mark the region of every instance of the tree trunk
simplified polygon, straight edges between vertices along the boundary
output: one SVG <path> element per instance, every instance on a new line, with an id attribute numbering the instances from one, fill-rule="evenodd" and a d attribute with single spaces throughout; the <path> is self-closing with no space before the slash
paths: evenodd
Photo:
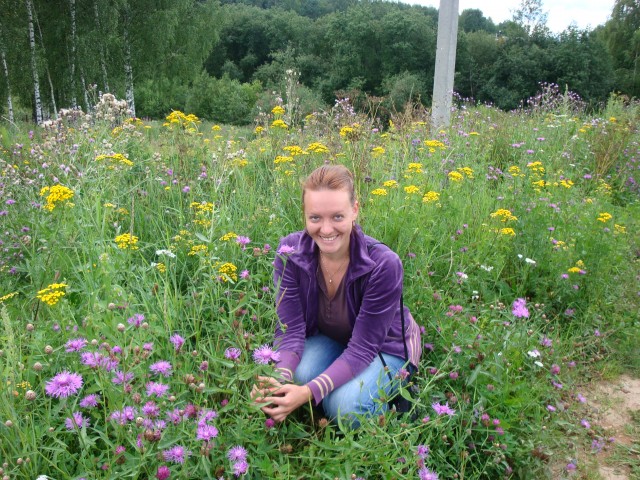
<path id="1" fill-rule="evenodd" d="M 100 50 L 100 63 L 102 72 L 104 92 L 109 92 L 108 78 L 107 74 L 105 50 L 104 47 L 104 43 L 101 41 L 99 46 Z M 96 0 L 94 2 L 94 13 L 97 30 L 103 39 L 100 23 L 100 18 L 99 14 L 98 1 Z"/>
<path id="2" fill-rule="evenodd" d="M 32 0 L 26 0 L 26 4 L 28 16 L 28 21 L 29 39 L 31 54 L 31 63 L 34 87 L 34 106 L 36 123 L 39 125 L 43 123 L 42 102 L 40 91 L 39 78 L 38 74 L 36 56 L 36 47 L 33 17 L 33 7 Z"/>
<path id="3" fill-rule="evenodd" d="M 71 90 L 71 104 L 72 108 L 77 108 L 76 87 L 76 58 L 77 46 L 76 23 L 76 15 L 75 0 L 69 0 L 71 20 L 71 56 L 70 60 Z"/>
<path id="4" fill-rule="evenodd" d="M 124 23 L 124 61 L 126 93 L 125 95 L 128 107 L 131 112 L 132 117 L 136 117 L 135 110 L 134 88 L 133 81 L 133 72 L 129 29 L 130 15 L 129 7 L 127 5 L 126 9 Z"/>
<path id="5" fill-rule="evenodd" d="M 51 94 L 51 101 L 55 119 L 58 119 L 58 112 L 56 103 L 55 98 L 55 92 L 53 83 L 47 61 L 45 65 L 46 72 Z M 46 51 L 43 38 L 42 33 L 37 15 L 34 15 L 36 24 L 38 28 L 38 30 L 42 52 L 46 60 Z"/>
<path id="6" fill-rule="evenodd" d="M 4 48 L 0 52 L 4 73 L 6 78 L 7 96 L 8 118 L 10 123 L 14 123 L 14 116 L 12 99 L 10 85 L 9 75 Z"/>

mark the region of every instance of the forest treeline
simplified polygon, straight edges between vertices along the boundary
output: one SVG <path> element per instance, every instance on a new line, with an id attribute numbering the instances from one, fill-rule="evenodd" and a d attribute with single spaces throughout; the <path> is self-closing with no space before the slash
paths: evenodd
<path id="1" fill-rule="evenodd" d="M 213 121 L 239 124 L 252 122 L 257 107 L 270 105 L 278 95 L 300 115 L 331 105 L 338 96 L 349 96 L 363 107 L 399 111 L 410 101 L 430 105 L 435 63 L 438 13 L 436 8 L 373 0 L 0 0 L 0 92 L 2 119 L 43 121 L 54 117 L 61 108 L 91 109 L 101 91 L 126 100 L 134 116 L 160 119 L 172 110 L 183 110 Z M 549 31 L 540 0 L 522 0 L 512 19 L 496 25 L 475 8 L 460 12 L 454 89 L 459 97 L 491 103 L 503 109 L 515 109 L 540 90 L 540 83 L 552 83 L 577 94 L 587 103 L 596 107 L 614 91 L 634 98 L 640 94 L 638 58 L 640 51 L 640 1 L 616 0 L 609 21 L 591 30 L 571 26 L 559 34 Z"/>

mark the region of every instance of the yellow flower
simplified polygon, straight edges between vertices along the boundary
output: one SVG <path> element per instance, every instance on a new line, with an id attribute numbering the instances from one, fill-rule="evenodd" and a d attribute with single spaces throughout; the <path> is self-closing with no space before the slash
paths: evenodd
<path id="1" fill-rule="evenodd" d="M 481 135 L 477 132 L 473 131 L 468 133 L 470 134 L 468 135 L 472 136 L 476 136 Z"/>
<path id="2" fill-rule="evenodd" d="M 272 122 L 271 127 L 275 128 L 288 129 L 288 125 L 282 120 L 281 119 L 277 119 Z"/>
<path id="3" fill-rule="evenodd" d="M 311 143 L 307 148 L 307 152 L 308 151 L 315 153 L 329 153 L 329 148 L 324 145 L 323 144 L 318 142 L 313 142 L 315 143 Z"/>
<path id="4" fill-rule="evenodd" d="M 187 115 L 180 111 L 172 111 L 166 118 L 169 123 L 162 124 L 165 126 L 171 127 L 172 124 L 178 124 L 184 129 L 188 130 L 195 131 L 195 126 L 201 123 L 198 117 L 192 114 Z"/>
<path id="5" fill-rule="evenodd" d="M 537 162 L 531 162 L 527 164 L 527 167 L 532 171 L 541 174 L 545 172 L 545 170 L 541 162 L 539 161 L 535 161 Z"/>
<path id="6" fill-rule="evenodd" d="M 579 273 L 581 269 L 577 267 L 572 267 L 568 269 L 569 274 L 570 273 Z"/>
<path id="7" fill-rule="evenodd" d="M 378 147 L 374 147 L 371 151 L 374 157 L 378 157 L 384 154 L 385 153 L 385 149 L 383 147 L 379 146 Z"/>
<path id="8" fill-rule="evenodd" d="M 236 233 L 232 232 L 228 232 L 219 239 L 221 241 L 228 241 L 237 238 L 238 235 Z"/>
<path id="9" fill-rule="evenodd" d="M 386 180 L 388 181 L 383 182 L 383 186 L 386 187 L 391 188 L 395 188 L 398 186 L 398 182 L 395 180 Z"/>
<path id="10" fill-rule="evenodd" d="M 346 126 L 341 128 L 339 134 L 343 137 L 347 137 L 353 134 L 354 133 L 354 129 L 352 127 Z"/>
<path id="11" fill-rule="evenodd" d="M 49 211 L 53 211 L 57 204 L 61 204 L 63 203 L 68 206 L 74 206 L 69 200 L 74 197 L 74 191 L 67 187 L 62 185 L 55 185 L 51 187 L 46 186 L 42 188 L 40 192 L 40 196 L 46 196 L 46 202 L 43 208 Z"/>
<path id="12" fill-rule="evenodd" d="M 513 228 L 503 228 L 499 230 L 499 233 L 506 236 L 515 236 L 516 234 Z"/>
<path id="13" fill-rule="evenodd" d="M 473 178 L 473 170 L 469 167 L 461 167 L 456 170 L 470 178 Z"/>
<path id="14" fill-rule="evenodd" d="M 522 174 L 520 168 L 517 166 L 510 166 L 508 169 L 508 173 L 514 177 L 524 176 L 524 174 Z"/>
<path id="15" fill-rule="evenodd" d="M 436 140 L 427 140 L 424 142 L 427 147 L 445 149 L 447 148 L 445 144 L 440 141 Z"/>
<path id="16" fill-rule="evenodd" d="M 505 209 L 499 209 L 489 215 L 493 218 L 498 218 L 503 222 L 511 221 L 513 220 L 517 220 L 517 216 L 516 218 L 509 210 Z"/>
<path id="17" fill-rule="evenodd" d="M 378 188 L 371 191 L 372 196 L 373 195 L 380 196 L 386 196 L 387 194 L 387 190 L 383 188 Z"/>
<path id="18" fill-rule="evenodd" d="M 224 283 L 230 280 L 237 281 L 238 277 L 236 271 L 237 273 L 237 268 L 234 264 L 229 262 L 221 264 L 218 261 L 217 267 L 220 278 Z"/>
<path id="19" fill-rule="evenodd" d="M 271 112 L 274 115 L 281 115 L 285 113 L 285 109 L 281 106 L 278 106 L 278 105 L 272 108 Z"/>
<path id="20" fill-rule="evenodd" d="M 294 146 L 287 146 L 283 147 L 283 150 L 288 151 L 292 158 L 298 155 L 308 154 L 307 153 L 306 151 L 305 151 L 300 147 L 296 145 L 292 145 Z"/>
<path id="21" fill-rule="evenodd" d="M 111 163 L 121 164 L 127 166 L 132 166 L 134 165 L 132 161 L 122 154 L 118 153 L 113 154 L 104 154 L 98 155 L 95 159 L 96 162 L 109 159 L 113 162 Z"/>
<path id="22" fill-rule="evenodd" d="M 218 125 L 213 125 L 215 126 L 212 126 L 211 130 L 214 131 L 220 131 L 221 129 L 222 128 Z"/>
<path id="23" fill-rule="evenodd" d="M 187 256 L 193 256 L 198 254 L 199 253 L 205 253 L 209 250 L 207 245 L 200 244 L 202 245 L 196 245 L 192 246 L 190 251 Z"/>
<path id="24" fill-rule="evenodd" d="M 407 194 L 414 194 L 419 193 L 420 189 L 416 186 L 414 185 L 411 185 L 404 187 L 404 189 Z"/>
<path id="25" fill-rule="evenodd" d="M 417 163 L 413 162 L 409 163 L 407 169 L 409 173 L 422 173 L 423 171 L 422 169 L 423 167 L 421 163 Z"/>
<path id="26" fill-rule="evenodd" d="M 57 304 L 60 299 L 66 294 L 65 290 L 67 285 L 63 283 L 54 283 L 41 290 L 37 293 L 36 297 L 43 302 L 51 306 Z"/>
<path id="27" fill-rule="evenodd" d="M 275 161 L 274 159 L 274 164 L 287 163 L 293 162 L 293 157 L 291 156 L 276 156 Z"/>
<path id="28" fill-rule="evenodd" d="M 604 213 L 600 213 L 597 219 L 599 221 L 605 223 L 611 219 L 612 217 L 612 215 L 606 212 L 602 212 Z"/>
<path id="29" fill-rule="evenodd" d="M 611 116 L 609 120 L 611 123 L 615 123 L 617 122 L 617 118 L 612 116 L 612 118 Z"/>
<path id="30" fill-rule="evenodd" d="M 440 194 L 437 192 L 433 191 L 429 191 L 424 194 L 424 195 L 422 199 L 423 203 L 430 203 L 435 202 L 439 200 Z"/>
<path id="31" fill-rule="evenodd" d="M 572 187 L 575 184 L 570 180 L 562 180 L 558 183 L 560 183 L 560 185 L 568 189 Z"/>
<path id="32" fill-rule="evenodd" d="M 128 233 L 125 233 L 118 236 L 116 236 L 114 240 L 119 248 L 125 250 L 129 249 L 130 250 L 136 250 L 140 247 L 137 246 L 138 239 L 139 240 L 137 236 L 132 235 Z"/>
<path id="33" fill-rule="evenodd" d="M 448 177 L 451 181 L 456 182 L 462 182 L 464 178 L 462 174 L 456 171 L 453 171 L 448 173 Z"/>
<path id="34" fill-rule="evenodd" d="M 621 234 L 626 234 L 626 227 L 622 226 L 623 225 L 614 224 L 614 233 Z"/>
<path id="35" fill-rule="evenodd" d="M 257 126 L 256 128 L 255 126 L 254 132 L 255 134 L 259 134 L 263 132 L 264 130 L 265 129 L 261 126 Z"/>
<path id="36" fill-rule="evenodd" d="M 532 185 L 542 188 L 546 186 L 547 183 L 543 180 L 539 180 L 539 181 L 532 182 Z"/>
<path id="37" fill-rule="evenodd" d="M 10 293 L 0 297 L 0 304 L 9 299 L 19 294 L 18 292 L 13 292 L 11 293 Z"/>
<path id="38" fill-rule="evenodd" d="M 165 273 L 167 269 L 166 265 L 163 263 L 154 263 L 156 264 L 151 264 L 161 273 Z"/>

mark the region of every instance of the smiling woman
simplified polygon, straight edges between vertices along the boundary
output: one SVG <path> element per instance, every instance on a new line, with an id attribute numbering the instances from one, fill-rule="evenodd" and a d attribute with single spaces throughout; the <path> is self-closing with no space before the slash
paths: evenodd
<path id="1" fill-rule="evenodd" d="M 329 418 L 344 417 L 353 426 L 359 425 L 359 415 L 371 416 L 388 409 L 387 400 L 393 397 L 410 370 L 417 368 L 420 355 L 420 332 L 408 309 L 401 304 L 403 269 L 399 257 L 385 245 L 364 234 L 357 224 L 358 206 L 351 172 L 342 165 L 324 165 L 313 171 L 303 184 L 303 204 L 306 229 L 283 238 L 277 251 L 289 253 L 276 258 L 274 277 L 277 293 L 276 301 L 279 324 L 274 337 L 279 356 L 277 366 L 280 378 L 260 377 L 252 395 L 264 412 L 276 421 L 282 421 L 297 408 L 310 401 L 321 406 Z"/>

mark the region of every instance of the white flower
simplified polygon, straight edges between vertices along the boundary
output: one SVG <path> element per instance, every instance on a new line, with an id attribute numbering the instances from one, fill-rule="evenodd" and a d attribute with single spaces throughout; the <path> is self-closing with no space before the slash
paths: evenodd
<path id="1" fill-rule="evenodd" d="M 542 368 L 544 366 L 542 362 L 538 361 L 535 361 L 534 364 Z"/>
<path id="2" fill-rule="evenodd" d="M 484 270 L 489 272 L 493 270 L 494 267 L 492 266 L 481 265 L 480 268 Z"/>
<path id="3" fill-rule="evenodd" d="M 535 265 L 537 262 L 534 260 L 529 258 L 525 258 L 525 262 L 529 264 Z"/>
<path id="4" fill-rule="evenodd" d="M 541 357 L 540 356 L 540 352 L 536 349 L 532 350 L 527 352 L 527 353 L 530 357 L 535 358 Z"/>
<path id="5" fill-rule="evenodd" d="M 175 258 L 176 256 L 173 252 L 167 249 L 161 249 L 156 251 L 156 255 L 161 256 L 161 255 L 165 255 L 171 258 Z"/>

